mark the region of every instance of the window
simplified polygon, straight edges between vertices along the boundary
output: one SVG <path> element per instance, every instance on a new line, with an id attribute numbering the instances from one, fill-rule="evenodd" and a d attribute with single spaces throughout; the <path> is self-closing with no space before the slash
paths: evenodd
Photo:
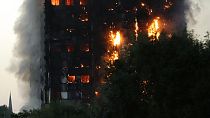
<path id="1" fill-rule="evenodd" d="M 74 50 L 74 45 L 71 43 L 67 43 L 69 44 L 65 44 L 67 45 L 65 46 L 68 53 L 72 53 Z M 69 29 L 68 28 L 68 30 L 69 30 Z"/>
<path id="2" fill-rule="evenodd" d="M 72 53 L 74 50 L 74 48 L 69 46 L 68 48 L 67 46 L 67 51 L 68 53 Z"/>
<path id="3" fill-rule="evenodd" d="M 66 92 L 61 92 L 61 98 L 64 99 L 68 99 L 68 93 Z"/>
<path id="4" fill-rule="evenodd" d="M 89 19 L 88 18 L 88 14 L 86 12 L 85 14 L 81 14 L 79 18 L 79 20 L 83 22 L 87 22 Z"/>
<path id="5" fill-rule="evenodd" d="M 66 0 L 66 5 L 71 6 L 73 5 L 73 0 Z"/>
<path id="6" fill-rule="evenodd" d="M 60 2 L 59 0 L 51 0 L 51 4 L 55 6 L 58 6 Z"/>
<path id="7" fill-rule="evenodd" d="M 80 5 L 87 5 L 87 0 L 80 0 Z"/>
<path id="8" fill-rule="evenodd" d="M 74 83 L 76 78 L 75 76 L 70 76 L 68 75 L 67 79 L 69 83 Z"/>
<path id="9" fill-rule="evenodd" d="M 80 48 L 81 51 L 85 52 L 89 52 L 90 51 L 89 46 L 89 44 L 87 43 L 83 44 L 82 44 Z"/>
<path id="10" fill-rule="evenodd" d="M 66 77 L 62 77 L 61 79 L 61 83 L 67 83 L 67 81 Z"/>
<path id="11" fill-rule="evenodd" d="M 88 75 L 82 75 L 81 78 L 81 83 L 86 84 L 88 84 L 90 81 L 90 76 Z"/>

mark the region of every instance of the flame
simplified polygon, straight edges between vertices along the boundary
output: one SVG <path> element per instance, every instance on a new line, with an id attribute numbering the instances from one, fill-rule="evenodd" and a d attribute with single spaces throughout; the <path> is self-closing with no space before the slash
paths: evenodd
<path id="1" fill-rule="evenodd" d="M 153 38 L 158 39 L 160 35 L 160 20 L 159 22 L 160 18 L 161 17 L 156 17 L 151 24 L 148 29 L 148 36 Z"/>
<path id="2" fill-rule="evenodd" d="M 112 56 L 113 61 L 114 60 L 118 60 L 119 58 L 119 53 L 116 51 L 115 50 Z"/>
<path id="3" fill-rule="evenodd" d="M 135 28 L 134 33 L 135 31 L 136 41 L 138 37 L 138 32 L 139 30 L 137 18 L 135 20 Z"/>
<path id="4" fill-rule="evenodd" d="M 110 43 L 111 47 L 110 45 L 107 51 L 107 58 L 110 63 L 111 61 L 111 64 L 116 60 L 120 59 L 119 58 L 120 53 L 119 55 L 120 50 L 119 52 L 119 47 L 121 43 L 121 35 L 120 31 L 118 31 L 115 33 L 112 31 L 111 30 L 109 35 L 110 37 Z"/>
<path id="5" fill-rule="evenodd" d="M 59 4 L 59 0 L 51 0 L 51 4 L 55 6 L 58 6 Z"/>
<path id="6" fill-rule="evenodd" d="M 111 33 L 111 37 L 113 41 L 113 45 L 115 46 L 119 46 L 121 42 L 121 36 L 120 31 L 117 31 L 116 34 L 113 34 L 112 30 Z"/>

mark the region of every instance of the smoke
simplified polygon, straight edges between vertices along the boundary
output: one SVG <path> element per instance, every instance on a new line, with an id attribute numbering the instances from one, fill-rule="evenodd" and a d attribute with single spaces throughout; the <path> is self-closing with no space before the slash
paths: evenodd
<path id="1" fill-rule="evenodd" d="M 17 41 L 15 46 L 14 53 L 15 58 L 11 67 L 11 71 L 15 72 L 16 76 L 21 84 L 20 88 L 22 92 L 23 98 L 27 103 L 24 107 L 28 109 L 35 108 L 39 108 L 41 104 L 41 90 L 43 87 L 42 80 L 43 82 L 43 75 L 44 71 L 43 67 L 44 63 L 44 41 L 43 34 L 44 30 L 43 26 L 44 16 L 44 1 L 42 0 L 24 0 L 24 1 L 21 7 L 21 13 L 17 21 L 14 29 L 17 36 Z"/>
<path id="2" fill-rule="evenodd" d="M 188 24 L 195 25 L 197 23 L 197 19 L 194 17 L 199 15 L 197 14 L 199 14 L 201 10 L 199 2 L 196 3 L 195 1 L 189 0 L 189 6 L 190 6 L 188 11 L 186 15 L 187 21 L 190 23 Z"/>
<path id="3" fill-rule="evenodd" d="M 187 19 L 187 14 L 191 13 L 191 9 L 190 9 L 192 4 L 189 0 L 152 0 L 148 2 L 149 6 L 153 9 L 154 14 L 158 16 L 163 17 L 167 25 L 165 28 L 166 31 L 171 32 L 179 33 L 179 32 L 184 30 L 185 28 L 186 30 L 188 20 Z M 169 3 L 171 3 L 171 7 L 168 9 L 164 9 L 164 6 L 167 5 L 165 2 L 166 1 Z M 193 17 L 194 16 L 190 17 L 193 18 Z"/>

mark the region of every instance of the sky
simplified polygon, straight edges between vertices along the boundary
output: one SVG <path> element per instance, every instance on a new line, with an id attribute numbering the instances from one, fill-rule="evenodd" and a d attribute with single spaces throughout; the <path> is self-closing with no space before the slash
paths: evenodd
<path id="1" fill-rule="evenodd" d="M 1 4 L 0 11 L 0 45 L 1 43 L 0 50 L 0 105 L 6 104 L 7 105 L 8 103 L 10 91 L 12 93 L 12 97 L 14 105 L 13 104 L 13 109 L 15 112 L 19 111 L 19 110 L 24 102 L 22 98 L 21 100 L 20 92 L 17 85 L 18 82 L 14 74 L 8 71 L 8 69 L 11 63 L 11 61 L 13 57 L 13 51 L 16 40 L 16 37 L 13 31 L 13 27 L 16 19 L 18 15 L 19 15 L 18 10 L 23 1 L 24 0 L 0 0 L 2 5 Z"/>
<path id="2" fill-rule="evenodd" d="M 26 102 L 25 100 L 24 102 L 24 97 L 21 93 L 20 87 L 18 86 L 21 86 L 21 82 L 17 81 L 17 79 L 14 74 L 8 71 L 9 66 L 10 67 L 12 60 L 14 57 L 13 52 L 15 44 L 17 40 L 17 38 L 13 30 L 13 29 L 16 19 L 20 13 L 19 10 L 23 0 L 0 0 L 1 1 L 0 14 L 0 45 L 1 43 L 0 50 L 0 106 L 6 104 L 4 105 L 8 105 L 9 95 L 11 91 L 13 103 L 13 112 L 17 112 L 23 107 Z M 199 13 L 197 9 L 193 7 L 193 13 L 195 17 L 195 22 L 189 22 L 188 27 L 189 25 L 188 29 L 194 29 L 195 33 L 199 34 L 201 38 L 203 37 L 206 31 L 210 31 L 210 13 L 210 9 L 209 4 L 210 6 L 210 0 L 191 0 L 196 3 L 197 2 L 201 9 L 200 9 Z"/>

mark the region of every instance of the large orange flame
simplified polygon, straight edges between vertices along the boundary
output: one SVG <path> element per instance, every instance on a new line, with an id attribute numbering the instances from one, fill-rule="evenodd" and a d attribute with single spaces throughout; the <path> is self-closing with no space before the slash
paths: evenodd
<path id="1" fill-rule="evenodd" d="M 110 39 L 111 44 L 110 42 L 111 45 L 108 50 L 108 56 L 109 54 L 108 58 L 109 62 L 113 63 L 114 61 L 119 59 L 119 47 L 121 44 L 121 35 L 120 31 L 118 31 L 115 33 L 112 31 L 110 31 L 110 36 L 109 34 L 111 41 Z"/>
<path id="2" fill-rule="evenodd" d="M 110 30 L 110 36 L 114 46 L 119 46 L 121 43 L 121 36 L 120 31 L 117 31 L 115 35 L 112 30 L 111 32 Z"/>
<path id="3" fill-rule="evenodd" d="M 161 29 L 160 28 L 160 17 L 156 17 L 151 24 L 148 29 L 148 36 L 154 39 L 158 39 L 159 38 Z"/>

